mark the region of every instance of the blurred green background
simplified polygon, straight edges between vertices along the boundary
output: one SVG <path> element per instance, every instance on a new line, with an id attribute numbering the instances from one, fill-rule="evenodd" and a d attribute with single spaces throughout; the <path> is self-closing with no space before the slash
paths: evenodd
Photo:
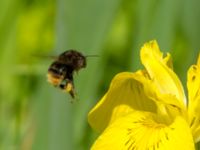
<path id="1" fill-rule="evenodd" d="M 0 150 L 88 150 L 96 136 L 90 128 L 87 122 L 87 113 L 106 91 L 112 78 L 116 73 L 124 71 L 134 71 L 141 67 L 139 55 L 139 51 L 144 42 L 154 39 L 158 41 L 161 49 L 172 54 L 175 70 L 185 85 L 186 81 L 186 72 L 189 66 L 196 62 L 197 57 L 200 47 L 200 0 L 153 0 L 149 1 L 145 0 L 1 0 L 0 3 L 0 110 Z M 46 76 L 47 70 L 52 60 L 35 57 L 37 55 L 56 55 L 70 48 L 76 49 L 87 55 L 92 54 L 96 54 L 101 57 L 95 58 L 88 58 L 87 68 L 82 70 L 77 74 L 75 74 L 75 84 L 78 95 L 78 101 L 73 104 L 70 103 L 70 96 L 53 87 L 46 82 Z"/>

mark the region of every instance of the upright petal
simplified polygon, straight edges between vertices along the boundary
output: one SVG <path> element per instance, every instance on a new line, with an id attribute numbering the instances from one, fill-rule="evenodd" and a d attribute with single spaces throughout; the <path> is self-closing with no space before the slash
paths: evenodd
<path id="1" fill-rule="evenodd" d="M 129 150 L 133 149 L 140 150 L 194 150 L 194 142 L 188 125 L 183 118 L 179 117 L 176 118 L 173 123 L 168 125 L 158 122 L 154 120 L 155 116 L 150 113 L 139 112 L 135 112 L 123 117 L 119 118 L 115 121 L 109 126 L 105 130 L 96 141 L 93 145 L 91 149 L 94 150 L 111 150 L 109 149 L 118 150 Z"/>
<path id="2" fill-rule="evenodd" d="M 200 110 L 199 112 L 200 108 L 200 54 L 198 60 L 198 61 L 196 65 L 193 65 L 189 68 L 188 73 L 187 85 L 188 91 L 189 100 L 188 105 L 188 109 L 190 124 L 196 142 L 199 141 L 200 141 Z"/>
<path id="3" fill-rule="evenodd" d="M 162 116 L 166 116 L 165 118 L 170 121 L 171 119 L 172 121 L 175 117 L 180 115 L 187 119 L 188 115 L 187 114 L 187 110 L 186 106 L 181 102 L 183 101 L 178 100 L 176 96 L 170 93 L 169 94 L 165 94 L 161 93 L 159 89 L 155 84 L 153 81 L 144 78 L 143 79 L 148 81 L 143 81 L 144 85 L 144 90 L 147 96 L 154 101 L 157 105 L 157 114 L 161 115 Z"/>
<path id="4" fill-rule="evenodd" d="M 194 101 L 199 95 L 200 97 L 200 54 L 196 65 L 192 65 L 189 69 L 188 71 L 187 82 L 188 91 L 189 99 L 190 101 L 188 102 Z"/>
<path id="5" fill-rule="evenodd" d="M 171 94 L 176 96 L 178 100 L 180 100 L 182 104 L 184 102 L 186 105 L 186 99 L 185 97 L 183 88 L 181 83 L 179 79 L 175 73 L 174 73 L 168 60 L 170 57 L 169 53 L 164 59 L 163 57 L 163 53 L 160 52 L 158 45 L 156 41 L 152 41 L 148 43 L 147 43 L 142 47 L 141 52 L 141 58 L 142 62 L 150 76 L 152 80 L 156 85 L 159 89 L 162 94 Z"/>
<path id="6" fill-rule="evenodd" d="M 125 73 L 120 73 L 114 77 L 114 78 L 111 83 L 110 87 L 108 91 L 104 96 L 98 103 L 90 112 L 88 116 L 88 120 L 91 126 L 98 131 L 103 131 L 107 125 L 114 121 L 117 118 L 125 115 L 133 111 L 138 110 L 148 111 L 152 112 L 156 112 L 156 107 L 155 103 L 146 96 L 143 89 L 143 85 L 142 83 L 138 81 L 141 77 L 142 74 L 138 72 L 139 73 L 131 73 L 123 72 Z"/>

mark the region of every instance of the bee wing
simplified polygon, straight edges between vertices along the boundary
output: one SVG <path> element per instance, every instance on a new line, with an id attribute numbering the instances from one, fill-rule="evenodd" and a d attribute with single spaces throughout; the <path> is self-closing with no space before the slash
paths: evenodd
<path id="1" fill-rule="evenodd" d="M 44 55 L 40 54 L 42 55 L 38 54 L 34 54 L 31 56 L 39 58 L 51 59 L 56 60 L 58 59 L 58 56 L 48 55 Z"/>

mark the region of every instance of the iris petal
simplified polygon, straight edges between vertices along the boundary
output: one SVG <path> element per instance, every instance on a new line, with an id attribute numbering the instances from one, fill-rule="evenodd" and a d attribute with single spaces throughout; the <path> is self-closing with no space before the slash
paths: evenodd
<path id="1" fill-rule="evenodd" d="M 142 47 L 141 52 L 141 60 L 146 69 L 149 74 L 151 78 L 159 89 L 162 94 L 171 94 L 176 96 L 178 100 L 180 100 L 182 104 L 184 102 L 186 105 L 186 99 L 184 93 L 184 91 L 181 83 L 176 74 L 175 74 L 170 66 L 171 65 L 165 62 L 171 62 L 166 60 L 170 57 L 169 53 L 164 59 L 163 57 L 163 53 L 160 52 L 158 45 L 156 41 L 152 41 L 148 43 L 147 43 Z"/>
<path id="2" fill-rule="evenodd" d="M 144 150 L 167 150 L 176 149 L 191 150 L 195 149 L 194 145 L 194 141 L 196 142 L 200 141 L 200 80 L 200 54 L 199 56 L 197 64 L 192 66 L 191 67 L 188 72 L 188 79 L 187 83 L 189 100 L 188 106 L 182 85 L 177 75 L 173 71 L 172 59 L 169 53 L 164 58 L 162 52 L 160 51 L 156 41 L 151 41 L 143 46 L 141 50 L 141 56 L 142 64 L 144 65 L 146 70 L 141 70 L 134 73 L 127 73 L 129 72 L 120 73 L 114 77 L 107 92 L 94 108 L 90 112 L 88 115 L 89 124 L 97 131 L 102 133 L 93 145 L 92 150 L 108 150 L 112 149 L 119 150 L 127 150 L 131 149 Z"/>
<path id="3" fill-rule="evenodd" d="M 189 69 L 188 72 L 187 85 L 189 98 L 188 109 L 189 119 L 191 128 L 196 142 L 199 141 L 200 141 L 200 111 L 199 113 L 200 107 L 200 57 L 199 55 L 198 61 L 196 65 L 192 65 Z"/>
<path id="4" fill-rule="evenodd" d="M 199 96 L 200 96 L 200 54 L 198 60 L 197 65 L 192 65 L 188 71 L 187 86 L 188 88 L 189 100 L 193 101 L 194 100 Z"/>
<path id="5" fill-rule="evenodd" d="M 172 124 L 168 125 L 160 123 L 154 120 L 155 116 L 151 113 L 138 112 L 134 112 L 116 120 L 109 126 L 105 130 L 92 146 L 92 150 L 108 150 L 112 149 L 117 150 L 127 150 L 131 149 L 144 150 L 150 149 L 159 150 L 170 150 L 174 149 L 181 150 L 194 150 L 194 144 L 192 136 L 188 125 L 183 118 L 177 117 Z"/>
<path id="6" fill-rule="evenodd" d="M 88 116 L 88 120 L 91 126 L 98 131 L 103 131 L 107 125 L 108 125 L 115 120 L 115 119 L 125 115 L 133 111 L 138 110 L 153 112 L 156 112 L 156 107 L 155 103 L 146 96 L 143 89 L 143 85 L 138 81 L 141 76 L 141 74 L 137 73 L 131 73 L 123 72 L 125 73 L 120 73 L 114 77 L 108 91 L 104 96 L 98 103 L 90 112 Z"/>

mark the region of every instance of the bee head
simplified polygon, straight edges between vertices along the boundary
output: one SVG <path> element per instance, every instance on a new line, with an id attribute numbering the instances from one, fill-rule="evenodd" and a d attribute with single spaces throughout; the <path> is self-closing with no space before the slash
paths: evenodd
<path id="1" fill-rule="evenodd" d="M 81 55 L 77 58 L 76 62 L 76 66 L 77 70 L 82 69 L 80 68 L 85 68 L 86 66 L 86 57 L 85 57 Z"/>

